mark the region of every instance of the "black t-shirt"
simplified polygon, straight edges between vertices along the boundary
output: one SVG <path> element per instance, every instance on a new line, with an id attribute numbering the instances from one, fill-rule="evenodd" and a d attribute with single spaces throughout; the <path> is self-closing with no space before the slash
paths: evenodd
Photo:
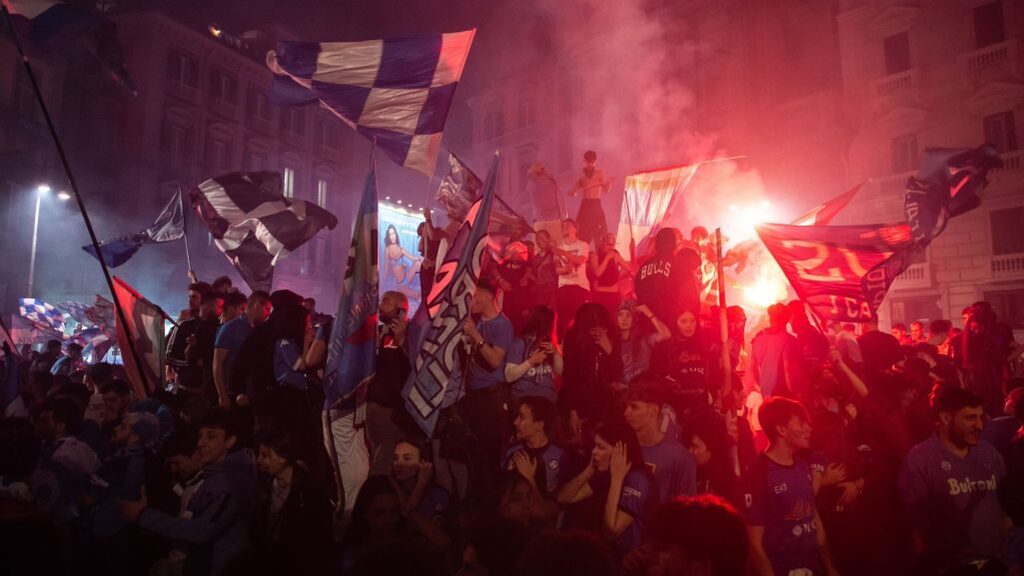
<path id="1" fill-rule="evenodd" d="M 377 351 L 377 368 L 375 376 L 367 391 L 367 400 L 371 402 L 395 409 L 402 408 L 404 404 L 401 393 L 407 378 L 411 370 L 410 359 L 404 347 L 396 346 L 390 332 L 390 328 L 385 325 L 380 325 L 381 334 Z"/>
<path id="2" fill-rule="evenodd" d="M 699 296 L 696 273 L 700 266 L 700 258 L 693 250 L 683 249 L 675 256 L 670 258 L 656 254 L 641 265 L 636 275 L 636 292 L 639 303 L 648 306 L 656 316 L 671 327 L 681 311 L 688 309 L 697 313 L 699 304 Z"/>

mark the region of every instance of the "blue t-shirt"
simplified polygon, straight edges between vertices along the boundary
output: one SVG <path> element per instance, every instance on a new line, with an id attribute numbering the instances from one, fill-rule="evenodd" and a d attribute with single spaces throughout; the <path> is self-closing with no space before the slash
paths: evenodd
<path id="1" fill-rule="evenodd" d="M 537 486 L 549 497 L 554 497 L 563 484 L 569 479 L 570 454 L 561 448 L 550 443 L 539 449 L 529 449 L 521 442 L 517 442 L 506 451 L 502 459 L 502 468 L 506 469 L 513 455 L 521 449 L 537 461 Z"/>
<path id="2" fill-rule="evenodd" d="M 642 451 L 645 463 L 653 475 L 659 502 L 664 503 L 677 496 L 683 495 L 688 496 L 696 495 L 696 464 L 690 452 L 674 439 L 667 437 L 654 446 L 642 447 Z"/>
<path id="3" fill-rule="evenodd" d="M 929 552 L 940 560 L 961 564 L 983 559 L 999 558 L 1002 544 L 1001 524 L 1003 517 L 996 491 L 998 482 L 1005 474 L 1005 466 L 1002 458 L 991 444 L 983 441 L 971 448 L 967 456 L 962 459 L 948 452 L 936 434 L 910 450 L 901 467 L 899 479 L 900 496 L 912 526 L 923 535 Z"/>
<path id="4" fill-rule="evenodd" d="M 435 484 L 431 484 L 428 490 L 424 496 L 418 508 L 419 513 L 440 525 L 444 526 L 450 504 L 450 494 L 446 490 Z"/>
<path id="5" fill-rule="evenodd" d="M 214 346 L 216 348 L 226 349 L 228 353 L 224 369 L 226 383 L 231 383 L 231 369 L 239 351 L 252 330 L 252 327 L 244 315 L 235 318 L 224 324 L 217 330 Z"/>
<path id="6" fill-rule="evenodd" d="M 649 512 L 657 503 L 657 493 L 653 479 L 648 471 L 633 468 L 626 475 L 620 495 L 618 509 L 629 515 L 633 520 L 628 528 L 615 538 L 614 547 L 619 556 L 623 556 L 641 543 L 646 518 Z M 595 476 L 591 481 L 591 488 L 596 495 L 607 497 L 610 481 L 610 477 L 606 472 Z M 605 501 L 599 503 L 603 514 Z"/>
<path id="7" fill-rule="evenodd" d="M 511 383 L 511 396 L 517 400 L 527 396 L 539 396 L 557 404 L 557 394 L 555 389 L 553 360 L 548 359 L 543 364 L 531 367 L 518 379 Z M 523 338 L 517 338 L 512 344 L 506 355 L 506 363 L 515 364 L 522 364 L 535 349 L 530 345 L 535 342 L 532 338 L 529 343 Z"/>
<path id="8" fill-rule="evenodd" d="M 746 518 L 749 525 L 764 527 L 763 546 L 776 574 L 787 574 L 792 570 L 804 569 L 817 573 L 821 568 L 817 545 L 817 522 L 811 466 L 805 461 L 799 458 L 790 466 L 779 465 L 762 453 L 751 467 L 746 478 L 744 494 Z"/>
<path id="9" fill-rule="evenodd" d="M 487 344 L 503 349 L 507 353 L 511 346 L 514 336 L 514 330 L 511 322 L 504 314 L 500 314 L 491 320 L 482 319 L 476 323 L 476 327 Z M 497 384 L 505 382 L 504 373 L 505 363 L 501 362 L 498 367 L 492 370 L 485 369 L 486 362 L 477 351 L 471 363 L 467 387 L 471 390 L 477 390 L 489 388 Z"/>

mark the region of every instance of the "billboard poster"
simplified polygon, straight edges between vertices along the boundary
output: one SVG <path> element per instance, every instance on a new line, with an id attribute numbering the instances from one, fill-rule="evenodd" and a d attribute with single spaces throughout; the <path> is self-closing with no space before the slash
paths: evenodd
<path id="1" fill-rule="evenodd" d="M 397 291 L 406 295 L 409 301 L 409 318 L 415 313 L 421 301 L 420 269 L 423 259 L 419 249 L 418 227 L 424 220 L 422 215 L 388 203 L 380 203 L 378 207 L 378 234 L 380 273 L 380 294 L 389 291 Z"/>

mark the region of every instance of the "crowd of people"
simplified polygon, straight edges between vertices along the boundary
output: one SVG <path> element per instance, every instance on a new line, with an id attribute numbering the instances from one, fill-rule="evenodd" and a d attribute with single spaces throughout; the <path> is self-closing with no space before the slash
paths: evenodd
<path id="1" fill-rule="evenodd" d="M 411 417 L 401 395 L 410 367 L 408 298 L 401 291 L 381 294 L 378 313 L 377 372 L 363 394 L 325 408 L 363 413 L 370 471 L 359 487 L 339 486 L 335 467 L 351 464 L 325 445 L 323 374 L 333 319 L 292 291 L 241 293 L 226 279 L 188 286 L 188 305 L 167 340 L 166 387 L 140 399 L 117 366 L 82 363 L 81 348 L 53 341 L 39 354 L 4 350 L 4 418 L 0 423 L 0 561 L 8 574 L 322 574 L 599 575 L 1024 574 L 1024 386 L 1019 363 L 1021 348 L 985 301 L 965 309 L 960 330 L 944 319 L 883 333 L 872 325 L 819 327 L 800 301 L 770 306 L 767 326 L 747 343 L 746 311 L 737 306 L 721 312 L 709 305 L 703 271 L 712 248 L 703 228 L 686 237 L 672 227 L 658 231 L 649 255 L 633 268 L 604 233 L 581 240 L 574 220 L 562 220 L 557 239 L 547 225 L 529 242 L 514 230 L 499 253 L 488 254 L 463 331 L 462 370 L 447 386 L 454 394 L 429 438 Z M 440 231 L 425 225 L 421 274 L 432 269 Z"/>

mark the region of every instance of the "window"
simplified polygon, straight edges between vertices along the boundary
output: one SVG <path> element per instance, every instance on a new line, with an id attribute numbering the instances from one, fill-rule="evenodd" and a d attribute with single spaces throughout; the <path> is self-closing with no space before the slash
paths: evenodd
<path id="1" fill-rule="evenodd" d="M 327 203 L 328 185 L 325 179 L 320 178 L 317 182 L 317 204 L 323 208 L 327 208 Z"/>
<path id="2" fill-rule="evenodd" d="M 1000 152 L 1006 152 L 1018 149 L 1017 148 L 1015 118 L 1013 111 L 1008 111 L 985 117 L 983 121 L 985 139 L 986 143 L 993 145 Z"/>
<path id="3" fill-rule="evenodd" d="M 892 172 L 897 173 L 910 171 L 918 168 L 918 143 L 916 134 L 910 134 L 891 139 L 891 154 Z"/>
<path id="4" fill-rule="evenodd" d="M 320 121 L 317 125 L 316 140 L 317 138 L 316 144 L 330 149 L 337 149 L 337 133 L 333 126 L 326 122 Z"/>
<path id="5" fill-rule="evenodd" d="M 1005 30 L 1002 9 L 1002 2 L 996 1 L 976 7 L 973 11 L 975 34 L 975 48 L 982 48 L 1005 41 Z"/>
<path id="6" fill-rule="evenodd" d="M 990 292 L 984 292 L 984 300 L 992 305 L 999 321 L 1008 325 L 1013 329 L 1024 329 L 1024 290 L 1013 290 Z"/>
<path id="7" fill-rule="evenodd" d="M 207 154 L 207 162 L 212 168 L 219 169 L 226 169 L 230 167 L 230 145 L 223 141 L 211 138 L 208 143 Z"/>
<path id="8" fill-rule="evenodd" d="M 247 115 L 252 118 L 271 121 L 271 110 L 265 94 L 257 88 L 250 88 L 247 99 Z"/>
<path id="9" fill-rule="evenodd" d="M 1021 224 L 1024 220 L 1024 206 L 1000 210 L 995 210 L 990 213 L 990 219 L 992 239 L 993 255 L 1002 255 L 1020 253 L 1024 253 L 1024 228 Z"/>
<path id="10" fill-rule="evenodd" d="M 166 158 L 170 159 L 173 164 L 180 164 L 186 161 L 189 147 L 190 133 L 190 129 L 178 124 L 167 122 L 164 127 L 164 131 L 162 137 L 162 150 Z"/>
<path id="11" fill-rule="evenodd" d="M 305 134 L 305 117 L 304 110 L 300 109 L 292 108 L 286 111 L 283 115 L 283 126 L 285 130 L 293 134 L 301 136 Z"/>
<path id="12" fill-rule="evenodd" d="M 195 88 L 198 83 L 198 67 L 196 61 L 191 57 L 180 52 L 170 52 L 168 60 L 167 79 L 176 82 Z"/>
<path id="13" fill-rule="evenodd" d="M 486 139 L 491 140 L 498 138 L 504 133 L 504 128 L 503 117 L 500 110 L 493 110 L 488 112 L 485 121 L 485 135 Z"/>
<path id="14" fill-rule="evenodd" d="M 210 72 L 210 99 L 217 100 L 232 104 L 236 104 L 236 88 L 237 82 L 235 78 L 220 70 L 215 69 Z"/>
<path id="15" fill-rule="evenodd" d="M 930 321 L 942 318 L 942 313 L 939 307 L 939 296 L 923 296 L 923 297 L 893 300 L 891 310 L 893 323 L 899 323 L 908 324 L 914 321 L 920 321 L 927 325 Z"/>
<path id="16" fill-rule="evenodd" d="M 285 168 L 283 172 L 283 193 L 286 198 L 294 198 L 295 172 L 292 168 Z"/>
<path id="17" fill-rule="evenodd" d="M 885 38 L 884 43 L 886 74 L 891 75 L 906 71 L 911 68 L 910 53 L 909 36 L 907 32 L 903 32 Z"/>

